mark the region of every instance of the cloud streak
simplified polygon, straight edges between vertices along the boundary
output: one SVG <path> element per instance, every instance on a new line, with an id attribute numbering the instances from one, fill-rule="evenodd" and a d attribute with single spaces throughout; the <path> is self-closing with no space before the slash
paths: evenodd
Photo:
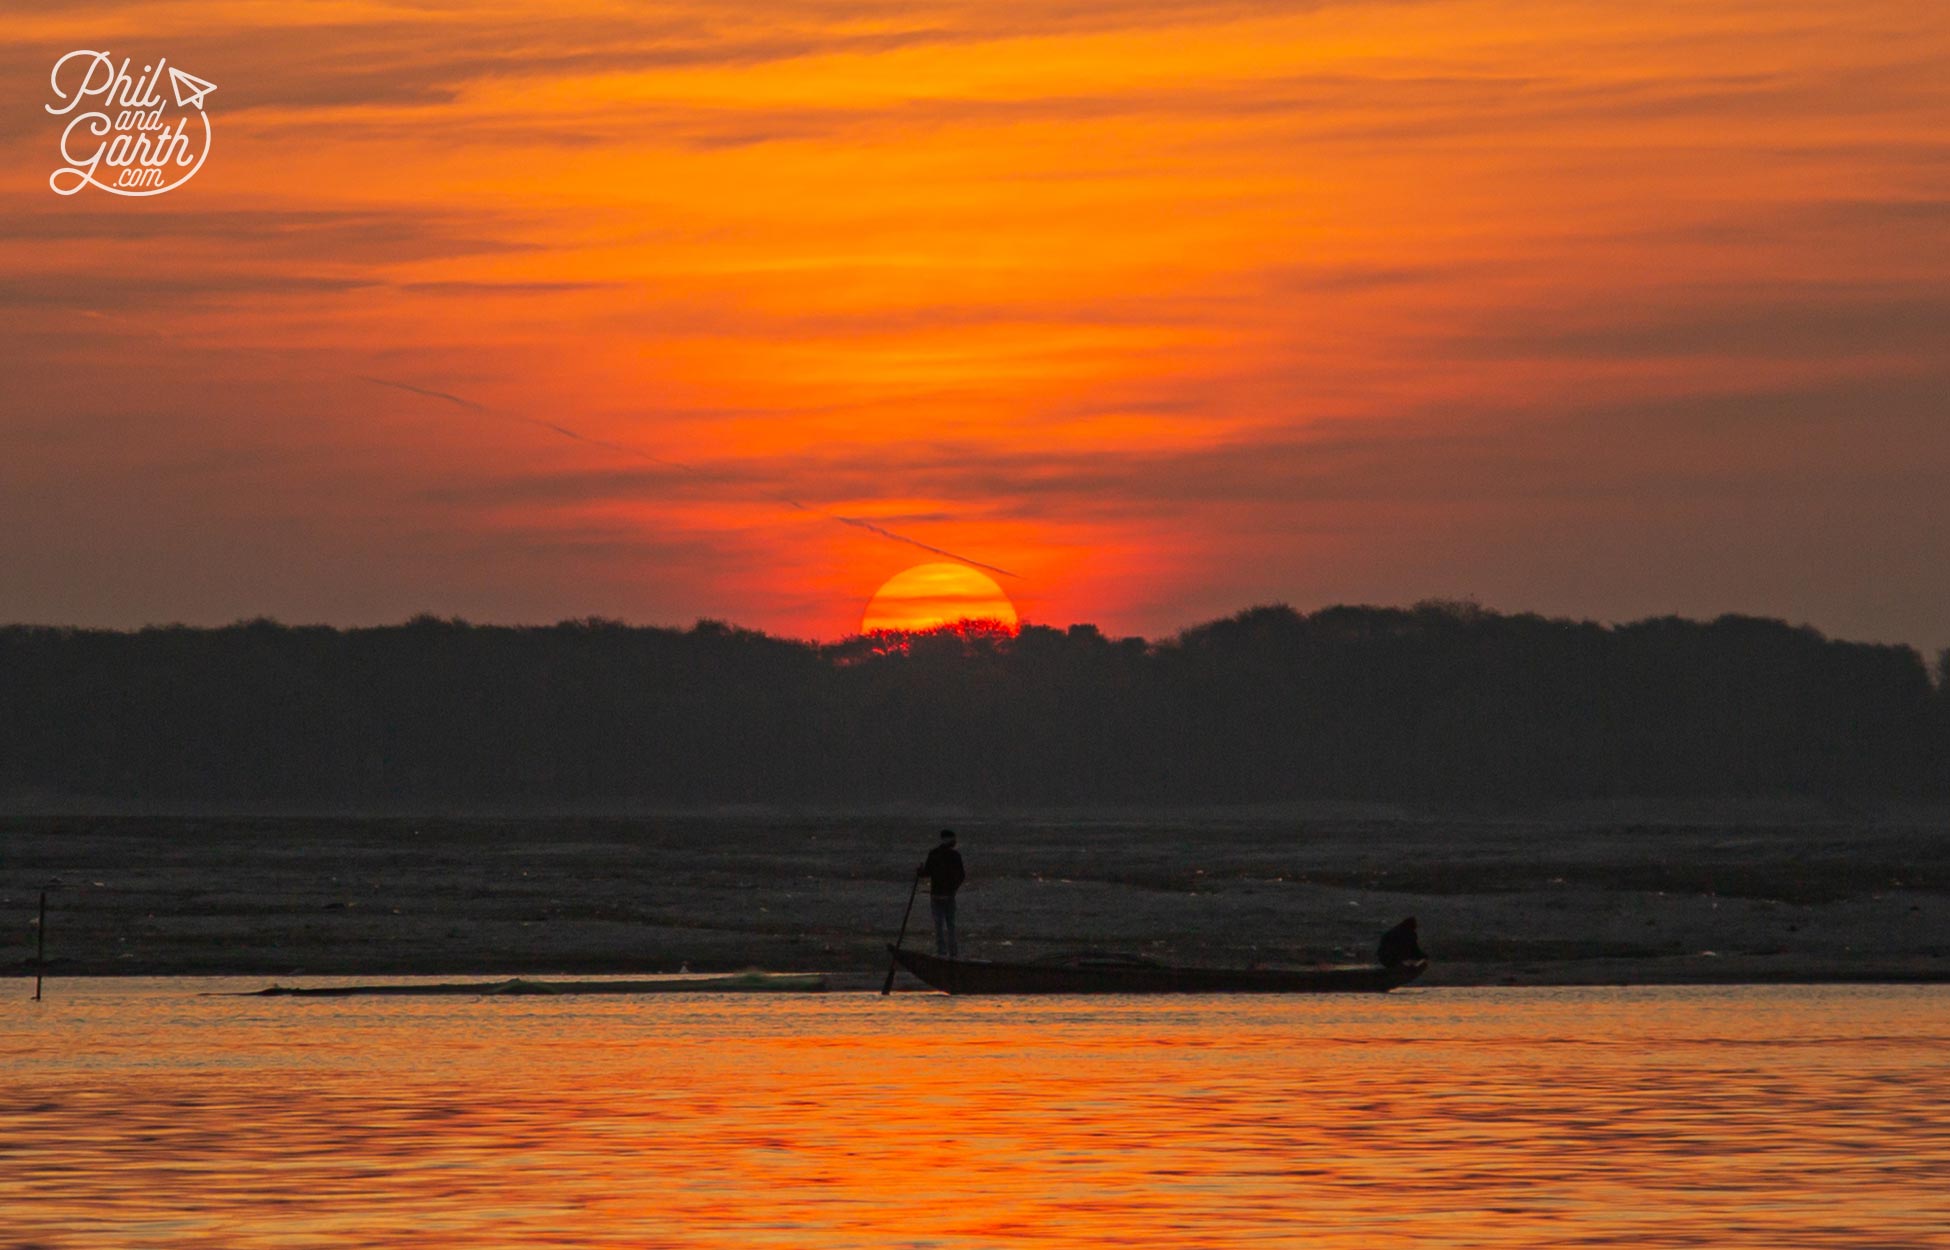
<path id="1" fill-rule="evenodd" d="M 490 8 L 391 2 L 327 10 L 257 5 L 215 25 L 184 9 L 53 3 L 11 16 L 0 36 L 0 74 L 35 85 L 74 36 L 158 54 L 216 82 L 214 163 L 182 192 L 137 205 L 41 192 L 55 134 L 31 106 L 0 115 L 0 151 L 20 175 L 0 200 L 0 500 L 73 484 L 164 576 L 127 579 L 128 617 L 182 615 L 275 584 L 301 603 L 372 604 L 362 570 L 390 566 L 438 612 L 490 600 L 528 617 L 697 611 L 816 635 L 851 626 L 872 589 L 921 552 L 1005 576 L 1031 616 L 1154 634 L 1246 602 L 1482 592 L 1508 606 L 1643 615 L 1686 605 L 1768 609 L 1882 637 L 1942 638 L 1950 526 L 1922 482 L 1950 477 L 1940 412 L 1950 295 L 1942 76 L 1950 29 L 1913 0 L 1706 0 L 1664 7 L 1567 0 L 1256 4 L 1243 0 L 795 0 L 643 6 L 515 1 Z M 113 603 L 115 583 L 62 598 L 55 573 L 90 580 L 111 523 L 77 509 L 70 525 L 0 532 L 0 569 L 42 569 L 21 603 Z M 292 533 L 290 560 L 224 585 L 226 532 Z M 645 536 L 587 555 L 568 578 L 515 556 L 582 532 Z M 443 555 L 470 550 L 469 582 L 447 582 Z"/>
<path id="2" fill-rule="evenodd" d="M 655 455 L 639 447 L 586 434 L 558 422 L 519 414 L 499 413 L 489 407 L 447 392 L 403 382 L 372 377 L 361 377 L 363 381 L 446 402 L 476 413 L 495 415 L 548 431 L 564 438 L 692 475 L 700 475 L 700 471 L 693 465 Z M 841 514 L 782 495 L 771 497 L 791 509 L 819 517 L 872 534 L 880 538 L 1011 578 L 1020 576 L 1007 569 L 925 542 L 863 518 Z"/>

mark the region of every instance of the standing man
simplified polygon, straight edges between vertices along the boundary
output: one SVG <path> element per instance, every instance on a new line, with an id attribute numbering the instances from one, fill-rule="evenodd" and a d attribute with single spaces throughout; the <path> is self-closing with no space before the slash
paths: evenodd
<path id="1" fill-rule="evenodd" d="M 963 863 L 956 846 L 955 831 L 943 829 L 938 843 L 917 871 L 917 878 L 924 876 L 930 879 L 930 899 L 936 937 L 937 955 L 953 958 L 958 956 L 955 922 L 955 892 L 967 878 Z"/>

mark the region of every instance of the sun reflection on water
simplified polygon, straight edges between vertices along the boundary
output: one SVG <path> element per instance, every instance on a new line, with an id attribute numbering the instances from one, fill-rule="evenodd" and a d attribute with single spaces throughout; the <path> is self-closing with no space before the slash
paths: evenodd
<path id="1" fill-rule="evenodd" d="M 50 1002 L 0 1014 L 0 1058 L 10 1075 L 0 1118 L 0 1245 L 57 1247 L 530 1246 L 1094 1246 L 1942 1245 L 1950 1215 L 1950 994 L 1936 988 L 1409 992 L 1384 999 L 952 1000 L 930 995 L 622 1000 L 261 1000 L 194 996 L 208 982 L 68 982 Z"/>

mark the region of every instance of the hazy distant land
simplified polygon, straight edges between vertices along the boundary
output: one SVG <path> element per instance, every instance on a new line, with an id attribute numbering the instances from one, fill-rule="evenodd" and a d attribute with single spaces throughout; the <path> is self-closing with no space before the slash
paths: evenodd
<path id="1" fill-rule="evenodd" d="M 0 629 L 0 811 L 38 814 L 0 820 L 0 967 L 22 965 L 36 892 L 53 882 L 50 958 L 65 972 L 464 973 L 813 969 L 870 978 L 898 921 L 913 869 L 944 820 L 961 825 L 972 874 L 963 916 L 969 952 L 1001 957 L 1098 947 L 1215 965 L 1366 958 L 1381 930 L 1410 913 L 1420 916 L 1437 983 L 1945 978 L 1950 859 L 1950 656 L 1931 669 L 1914 648 L 1846 643 L 1777 621 L 1740 617 L 1601 625 L 1435 603 L 1409 608 L 1254 609 L 1154 642 L 1077 626 L 800 643 L 706 621 L 685 631 L 590 621 L 511 629 L 424 618 L 391 628 Z M 168 816 L 181 812 L 504 812 L 508 817 Z"/>
<path id="2" fill-rule="evenodd" d="M 759 804 L 853 812 L 895 804 L 980 810 L 1174 808 L 1319 801 L 1526 803 L 1665 797 L 1736 799 L 1793 795 L 1851 807 L 1950 798 L 1950 657 L 1931 668 L 1914 648 L 1844 642 L 1782 622 L 1737 616 L 1606 625 L 1436 603 L 1412 607 L 1255 608 L 1157 640 L 1108 637 L 1090 624 L 807 643 L 705 621 L 686 631 L 589 620 L 517 629 L 424 618 L 399 626 L 342 630 L 251 622 L 220 629 L 84 630 L 0 627 L 0 807 L 81 810 L 95 800 L 133 802 L 148 810 L 641 810 Z"/>
<path id="3" fill-rule="evenodd" d="M 1003 958 L 1096 946 L 1197 964 L 1367 959 L 1378 932 L 1405 914 L 1419 916 L 1437 984 L 1950 979 L 1950 828 L 1942 811 L 1848 817 L 1798 804 L 1731 810 L 1645 804 L 1490 817 L 1327 805 L 1272 813 L 957 819 L 972 876 L 961 902 L 966 953 Z M 871 982 L 906 901 L 911 874 L 942 816 L 815 817 L 754 813 L 636 819 L 36 816 L 0 820 L 0 968 L 24 969 L 37 891 L 49 883 L 51 972 L 299 974 L 648 972 L 756 967 L 835 971 L 841 985 Z M 908 940 L 926 944 L 924 902 Z"/>

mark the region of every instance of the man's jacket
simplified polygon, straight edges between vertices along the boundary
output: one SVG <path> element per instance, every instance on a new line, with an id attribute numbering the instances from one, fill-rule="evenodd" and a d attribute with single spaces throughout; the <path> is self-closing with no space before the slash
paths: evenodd
<path id="1" fill-rule="evenodd" d="M 948 846 L 936 846 L 928 855 L 922 871 L 930 880 L 930 894 L 936 896 L 952 896 L 966 878 L 963 862 L 957 850 Z"/>

